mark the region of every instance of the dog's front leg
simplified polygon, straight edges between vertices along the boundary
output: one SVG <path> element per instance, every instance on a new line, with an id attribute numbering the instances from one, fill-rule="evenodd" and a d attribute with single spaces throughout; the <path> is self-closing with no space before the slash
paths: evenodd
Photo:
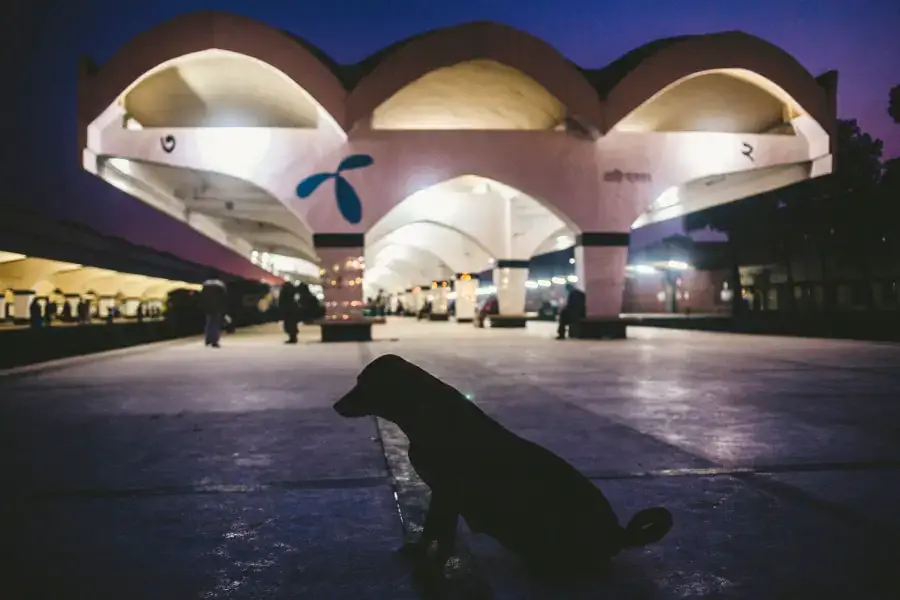
<path id="1" fill-rule="evenodd" d="M 459 505 L 454 495 L 445 491 L 433 490 L 429 509 L 424 524 L 422 536 L 419 543 L 427 549 L 433 540 L 437 545 L 436 564 L 442 566 L 453 553 L 455 549 L 456 535 L 459 512 Z"/>

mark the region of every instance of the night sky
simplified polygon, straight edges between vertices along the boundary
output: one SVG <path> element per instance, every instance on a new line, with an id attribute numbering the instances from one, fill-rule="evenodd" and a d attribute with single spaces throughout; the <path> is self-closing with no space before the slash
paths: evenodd
<path id="1" fill-rule="evenodd" d="M 884 0 L 678 0 L 459 0 L 444 3 L 433 0 L 341 0 L 290 2 L 283 0 L 227 1 L 157 0 L 145 2 L 99 0 L 35 0 L 4 9 L 1 45 L 5 72 L 18 80 L 17 94 L 2 93 L 4 133 L 4 201 L 45 207 L 50 216 L 81 220 L 98 230 L 179 254 L 185 258 L 236 270 L 246 269 L 234 255 L 81 170 L 75 132 L 76 58 L 86 54 L 102 64 L 129 38 L 164 20 L 192 10 L 217 9 L 240 13 L 306 38 L 342 62 L 354 62 L 397 40 L 427 30 L 474 20 L 494 20 L 516 27 L 546 40 L 579 65 L 599 68 L 640 44 L 662 37 L 739 29 L 760 36 L 793 54 L 815 76 L 833 68 L 840 71 L 839 117 L 858 119 L 864 129 L 885 141 L 886 156 L 900 156 L 900 127 L 892 124 L 886 112 L 888 90 L 900 81 L 900 3 Z M 636 236 L 640 239 L 674 232 L 677 222 Z"/>

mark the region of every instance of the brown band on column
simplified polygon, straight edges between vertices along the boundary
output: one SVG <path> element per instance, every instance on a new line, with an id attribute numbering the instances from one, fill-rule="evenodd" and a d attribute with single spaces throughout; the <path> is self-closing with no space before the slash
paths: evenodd
<path id="1" fill-rule="evenodd" d="M 359 248 L 364 247 L 364 234 L 360 233 L 317 233 L 313 235 L 313 245 L 317 248 Z"/>
<path id="2" fill-rule="evenodd" d="M 584 232 L 576 236 L 576 244 L 585 247 L 625 247 L 629 246 L 630 238 L 630 233 L 624 232 Z"/>

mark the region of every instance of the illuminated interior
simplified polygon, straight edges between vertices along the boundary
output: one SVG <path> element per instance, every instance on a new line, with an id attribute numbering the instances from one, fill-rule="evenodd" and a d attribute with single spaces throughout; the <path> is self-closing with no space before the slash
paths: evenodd
<path id="1" fill-rule="evenodd" d="M 129 116 L 145 127 L 277 127 L 316 128 L 323 109 L 301 88 L 284 74 L 267 64 L 248 56 L 221 50 L 207 50 L 181 57 L 158 67 L 146 75 L 123 94 L 120 102 Z"/>
<path id="2" fill-rule="evenodd" d="M 372 115 L 372 129 L 394 130 L 549 130 L 562 123 L 565 113 L 564 105 L 535 80 L 515 69 L 490 60 L 474 60 L 435 70 L 408 84 L 379 106 Z"/>
<path id="3" fill-rule="evenodd" d="M 634 132 L 665 131 L 675 132 L 683 131 L 790 134 L 795 133 L 789 122 L 805 113 L 788 94 L 764 78 L 746 70 L 731 69 L 696 74 L 675 82 L 645 102 L 616 125 L 613 130 Z"/>

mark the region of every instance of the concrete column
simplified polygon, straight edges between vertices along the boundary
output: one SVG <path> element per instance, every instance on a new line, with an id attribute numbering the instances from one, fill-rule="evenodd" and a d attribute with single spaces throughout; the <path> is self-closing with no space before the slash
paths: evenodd
<path id="1" fill-rule="evenodd" d="M 0 294 L 0 322 L 5 321 L 6 317 L 6 299 L 4 294 Z"/>
<path id="2" fill-rule="evenodd" d="M 98 317 L 104 319 L 109 315 L 111 309 L 115 307 L 115 300 L 116 300 L 114 296 L 100 296 L 97 301 L 98 311 Z"/>
<path id="3" fill-rule="evenodd" d="M 508 327 L 521 328 L 526 326 L 527 322 L 525 314 L 525 300 L 526 290 L 525 283 L 528 277 L 529 260 L 497 259 L 493 274 L 493 279 L 499 305 L 499 315 L 491 317 L 491 327 Z"/>
<path id="4" fill-rule="evenodd" d="M 137 314 L 138 308 L 141 302 L 141 298 L 137 297 L 130 297 L 125 299 L 123 309 L 123 313 L 124 317 L 129 318 L 136 318 Z"/>
<path id="5" fill-rule="evenodd" d="M 412 295 L 412 302 L 413 310 L 416 314 L 422 309 L 427 298 L 427 294 L 430 286 L 417 286 L 413 288 Z"/>
<path id="6" fill-rule="evenodd" d="M 445 279 L 440 281 L 433 281 L 431 285 L 432 307 L 432 312 L 429 318 L 434 321 L 444 321 L 449 320 L 449 302 L 448 295 L 451 288 L 451 283 Z"/>
<path id="7" fill-rule="evenodd" d="M 29 321 L 30 311 L 29 313 L 30 306 L 35 297 L 35 292 L 32 290 L 13 290 L 14 299 L 13 300 L 13 322 L 17 324 L 27 324 Z"/>
<path id="8" fill-rule="evenodd" d="M 475 313 L 477 306 L 477 295 L 478 279 L 466 273 L 458 273 L 455 278 L 454 285 L 456 295 L 455 302 L 455 309 L 456 321 L 459 323 L 471 323 L 474 319 Z"/>
<path id="9" fill-rule="evenodd" d="M 585 232 L 577 236 L 575 251 L 577 286 L 586 294 L 586 310 L 587 318 L 573 332 L 576 337 L 587 338 L 625 338 L 625 327 L 619 316 L 622 311 L 626 268 L 628 255 L 629 233 L 623 232 Z"/>
<path id="10" fill-rule="evenodd" d="M 362 280 L 364 269 L 364 234 L 337 234 L 323 233 L 313 235 L 315 250 L 321 261 L 323 290 L 326 322 L 346 321 L 355 322 L 363 321 L 364 295 Z"/>

